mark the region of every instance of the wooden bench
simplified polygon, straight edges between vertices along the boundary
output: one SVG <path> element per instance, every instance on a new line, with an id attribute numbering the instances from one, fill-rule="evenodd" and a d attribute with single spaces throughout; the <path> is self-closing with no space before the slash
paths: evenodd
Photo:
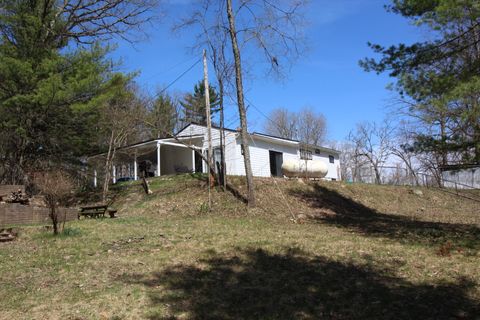
<path id="1" fill-rule="evenodd" d="M 105 213 L 109 214 L 110 218 L 114 218 L 117 211 L 118 210 L 108 209 L 108 205 L 99 205 L 97 206 L 93 206 L 81 207 L 78 214 L 78 220 L 79 218 L 80 220 L 81 216 L 92 218 L 99 218 L 100 216 L 105 217 Z"/>

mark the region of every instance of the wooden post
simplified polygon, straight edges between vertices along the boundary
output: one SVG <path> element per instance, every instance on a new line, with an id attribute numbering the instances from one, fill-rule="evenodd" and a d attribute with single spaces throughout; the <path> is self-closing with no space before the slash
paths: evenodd
<path id="1" fill-rule="evenodd" d="M 208 71 L 206 51 L 204 48 L 203 52 L 203 56 L 204 78 L 205 96 L 206 110 L 207 125 L 208 141 L 208 183 L 209 205 L 209 210 L 211 210 L 211 180 L 212 158 L 212 146 L 211 127 L 210 104 L 209 88 L 208 77 Z"/>

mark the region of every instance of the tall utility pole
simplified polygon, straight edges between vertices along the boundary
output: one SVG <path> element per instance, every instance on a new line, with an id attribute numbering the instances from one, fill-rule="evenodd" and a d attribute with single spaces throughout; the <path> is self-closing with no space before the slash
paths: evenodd
<path id="1" fill-rule="evenodd" d="M 208 141 L 208 153 L 207 157 L 208 161 L 208 186 L 209 203 L 208 205 L 210 211 L 211 209 L 211 184 L 212 178 L 211 180 L 212 160 L 212 143 L 211 130 L 210 101 L 209 90 L 208 75 L 207 58 L 206 51 L 204 48 L 203 53 L 204 79 L 205 92 L 206 114 L 207 121 Z"/>

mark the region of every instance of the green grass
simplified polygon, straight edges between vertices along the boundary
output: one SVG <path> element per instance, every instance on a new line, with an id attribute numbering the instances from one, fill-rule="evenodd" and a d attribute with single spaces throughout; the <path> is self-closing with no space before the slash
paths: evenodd
<path id="1" fill-rule="evenodd" d="M 266 181 L 257 182 L 259 209 L 249 210 L 231 195 L 214 191 L 212 212 L 205 209 L 206 193 L 202 183 L 193 177 L 182 176 L 151 182 L 154 196 L 144 197 L 133 184 L 117 203 L 120 218 L 83 220 L 67 223 L 68 234 L 53 238 L 40 227 L 30 226 L 22 228 L 19 239 L 11 243 L 0 244 L 0 319 L 197 319 L 309 319 L 328 318 L 341 319 L 362 318 L 429 319 L 474 318 L 479 314 L 480 286 L 478 215 L 476 204 L 443 197 L 435 202 L 436 192 L 424 190 L 424 197 L 414 197 L 407 188 L 390 188 L 336 184 L 305 185 L 294 182 L 279 182 L 279 188 Z M 295 223 L 289 219 L 292 209 L 296 215 L 306 215 Z M 430 203 L 437 209 L 420 211 Z M 244 189 L 239 178 L 238 187 Z M 406 201 L 402 206 L 395 201 Z"/>

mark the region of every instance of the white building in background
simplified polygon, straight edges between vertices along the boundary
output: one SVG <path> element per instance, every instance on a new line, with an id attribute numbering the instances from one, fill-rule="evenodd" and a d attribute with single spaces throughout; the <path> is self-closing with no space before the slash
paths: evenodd
<path id="1" fill-rule="evenodd" d="M 135 144 L 118 149 L 114 169 L 113 182 L 122 179 L 138 179 L 141 164 L 147 162 L 152 163 L 148 170 L 151 176 L 157 176 L 188 172 L 207 172 L 206 164 L 202 159 L 192 148 L 206 154 L 208 149 L 208 141 L 207 126 L 191 123 L 178 132 L 175 138 L 155 139 Z M 296 161 L 313 160 L 319 160 L 327 164 L 328 172 L 325 179 L 330 180 L 340 180 L 340 168 L 339 151 L 319 146 L 305 145 L 295 140 L 291 140 L 255 132 L 249 134 L 249 144 L 253 176 L 260 177 L 283 176 L 281 169 L 283 161 L 287 159 Z M 230 129 L 225 129 L 225 151 L 226 171 L 227 175 L 235 175 L 240 176 L 245 175 L 245 171 L 241 147 L 240 132 Z M 212 126 L 212 142 L 214 159 L 215 163 L 220 161 L 220 129 Z M 89 160 L 98 159 L 103 155 L 97 155 L 89 158 Z"/>
<path id="2" fill-rule="evenodd" d="M 480 165 L 451 165 L 447 166 L 444 166 L 440 168 L 442 174 L 442 178 L 444 187 L 450 188 L 463 189 L 480 189 Z"/>

